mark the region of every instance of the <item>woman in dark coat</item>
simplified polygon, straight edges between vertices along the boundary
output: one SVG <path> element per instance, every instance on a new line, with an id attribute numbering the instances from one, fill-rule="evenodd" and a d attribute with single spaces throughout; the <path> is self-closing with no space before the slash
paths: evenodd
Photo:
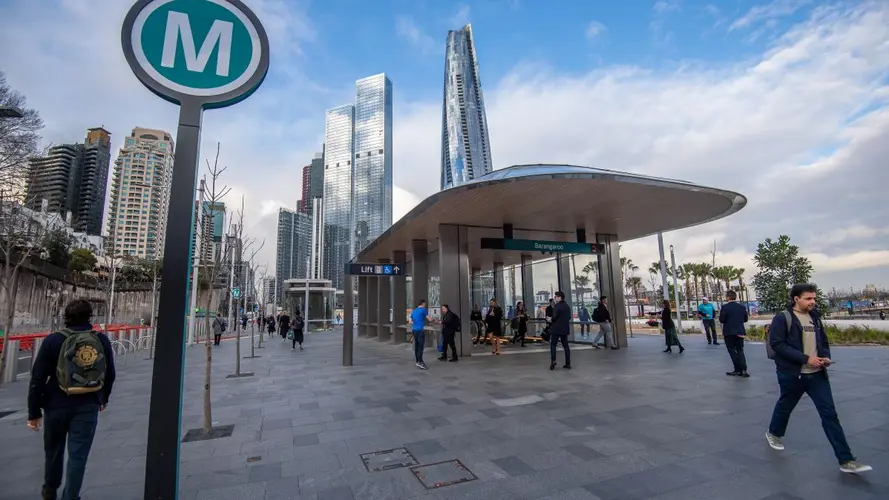
<path id="1" fill-rule="evenodd" d="M 503 312 L 502 308 L 497 305 L 496 299 L 491 299 L 489 308 L 487 313 L 486 320 L 487 331 L 491 333 L 493 346 L 492 354 L 499 355 L 501 346 L 500 339 L 502 336 L 502 324 Z"/>
<path id="2" fill-rule="evenodd" d="M 513 340 L 518 340 L 520 343 L 520 347 L 525 347 L 525 339 L 528 329 L 527 322 L 528 324 L 528 314 L 523 302 L 524 301 L 519 301 L 516 305 L 516 314 L 513 321 L 516 338 Z"/>
<path id="3" fill-rule="evenodd" d="M 665 335 L 666 346 L 665 353 L 672 353 L 672 346 L 675 345 L 679 347 L 681 354 L 685 349 L 681 344 L 678 337 L 676 327 L 672 317 L 671 305 L 669 300 L 664 300 L 663 303 L 664 307 L 661 314 L 662 327 Z"/>

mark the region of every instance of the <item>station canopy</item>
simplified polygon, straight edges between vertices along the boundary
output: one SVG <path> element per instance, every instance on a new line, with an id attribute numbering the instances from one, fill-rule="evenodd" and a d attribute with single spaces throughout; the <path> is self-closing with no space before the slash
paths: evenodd
<path id="1" fill-rule="evenodd" d="M 587 242 L 594 243 L 596 233 L 617 235 L 619 242 L 702 224 L 728 216 L 742 209 L 747 201 L 743 195 L 731 191 L 703 186 L 684 181 L 581 166 L 536 164 L 514 166 L 498 170 L 474 180 L 433 194 L 421 202 L 357 255 L 353 262 L 376 262 L 380 259 L 391 259 L 393 251 L 406 251 L 410 262 L 411 240 L 427 240 L 429 254 L 437 250 L 440 224 L 468 226 L 470 266 L 484 270 L 491 269 L 495 261 L 510 265 L 520 264 L 522 253 L 530 254 L 536 259 L 542 258 L 540 253 L 481 249 L 481 238 L 503 238 L 503 224 L 513 224 L 514 238 L 523 239 L 577 242 L 577 228 L 585 228 Z"/>

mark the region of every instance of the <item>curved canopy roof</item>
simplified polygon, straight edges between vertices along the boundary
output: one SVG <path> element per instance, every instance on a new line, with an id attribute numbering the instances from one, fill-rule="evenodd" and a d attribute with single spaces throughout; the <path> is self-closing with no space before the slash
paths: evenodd
<path id="1" fill-rule="evenodd" d="M 420 203 L 356 256 L 355 261 L 369 262 L 392 257 L 392 251 L 410 251 L 412 239 L 430 241 L 429 252 L 436 250 L 440 224 L 470 226 L 470 259 L 473 267 L 489 268 L 492 262 L 514 263 L 520 258 L 519 253 L 480 249 L 480 237 L 502 237 L 502 224 L 512 223 L 515 238 L 563 241 L 576 241 L 576 228 L 585 228 L 588 242 L 594 242 L 596 233 L 617 235 L 620 242 L 701 224 L 731 215 L 746 206 L 747 198 L 735 192 L 702 186 L 683 181 L 581 166 L 536 164 L 518 165 L 498 170 L 470 182 L 435 193 Z"/>

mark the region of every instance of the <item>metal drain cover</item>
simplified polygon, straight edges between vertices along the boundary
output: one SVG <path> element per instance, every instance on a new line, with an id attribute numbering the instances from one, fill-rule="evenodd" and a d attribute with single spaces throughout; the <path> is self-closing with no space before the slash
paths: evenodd
<path id="1" fill-rule="evenodd" d="M 479 479 L 457 459 L 438 463 L 411 467 L 411 470 L 420 482 L 428 489 L 435 489 Z"/>
<path id="2" fill-rule="evenodd" d="M 360 456 L 365 466 L 369 472 L 374 472 L 413 466 L 419 463 L 404 447 L 394 449 L 362 454 Z"/>

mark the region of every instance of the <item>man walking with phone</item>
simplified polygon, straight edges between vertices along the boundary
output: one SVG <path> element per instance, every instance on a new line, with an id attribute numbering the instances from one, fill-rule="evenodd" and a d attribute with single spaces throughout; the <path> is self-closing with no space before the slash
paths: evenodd
<path id="1" fill-rule="evenodd" d="M 768 443 L 775 450 L 785 450 L 782 441 L 791 414 L 803 394 L 808 394 L 819 414 L 824 432 L 834 451 L 842 472 L 855 474 L 871 471 L 872 467 L 857 462 L 851 451 L 837 414 L 827 373 L 827 369 L 832 363 L 828 339 L 819 315 L 815 310 L 817 287 L 812 284 L 797 284 L 792 287 L 790 293 L 791 304 L 788 311 L 777 314 L 773 319 L 769 329 L 769 344 L 774 352 L 780 395 L 774 408 L 769 429 L 766 435 Z"/>

